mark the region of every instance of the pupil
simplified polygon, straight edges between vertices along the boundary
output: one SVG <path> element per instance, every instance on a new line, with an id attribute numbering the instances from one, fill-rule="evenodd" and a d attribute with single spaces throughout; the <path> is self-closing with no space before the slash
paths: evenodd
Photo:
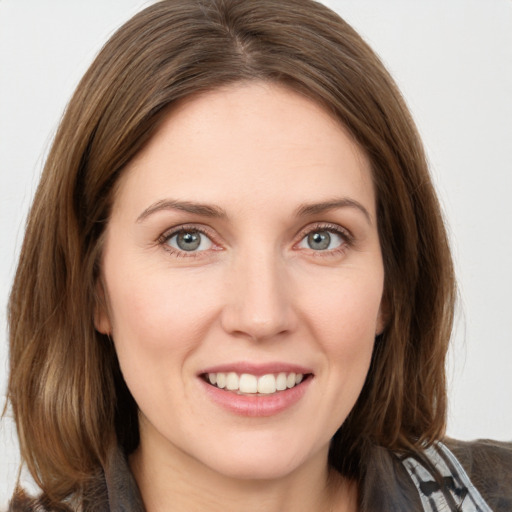
<path id="1" fill-rule="evenodd" d="M 308 244 L 310 248 L 317 250 L 324 250 L 328 248 L 330 244 L 331 239 L 330 234 L 326 231 L 319 232 L 315 232 L 308 235 Z"/>
<path id="2" fill-rule="evenodd" d="M 186 251 L 192 251 L 198 248 L 201 242 L 200 235 L 196 232 L 186 232 L 180 233 L 177 237 L 177 244 L 180 249 Z"/>

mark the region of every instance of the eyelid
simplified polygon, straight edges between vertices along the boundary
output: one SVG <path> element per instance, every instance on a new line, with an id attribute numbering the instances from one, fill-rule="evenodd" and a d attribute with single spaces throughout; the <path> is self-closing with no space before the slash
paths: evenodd
<path id="1" fill-rule="evenodd" d="M 164 250 L 174 255 L 188 257 L 196 257 L 212 250 L 217 251 L 222 249 L 222 245 L 217 241 L 215 231 L 207 226 L 199 224 L 181 224 L 168 229 L 159 236 L 157 240 L 158 244 L 163 246 Z M 307 236 L 313 232 L 323 230 L 333 232 L 343 238 L 344 242 L 341 247 L 332 250 L 318 251 L 310 250 L 318 256 L 326 256 L 343 251 L 354 244 L 354 237 L 348 229 L 337 224 L 326 222 L 315 222 L 306 226 L 300 230 L 296 236 L 296 241 L 293 247 L 297 249 L 297 245 Z M 196 231 L 209 238 L 213 245 L 213 248 L 202 251 L 184 251 L 171 247 L 167 243 L 170 238 L 182 232 Z"/>
<path id="2" fill-rule="evenodd" d="M 342 236 L 348 240 L 346 241 L 353 240 L 354 237 L 351 232 L 347 228 L 343 227 L 338 224 L 327 222 L 314 222 L 316 223 L 309 224 L 300 230 L 297 235 L 297 239 L 301 239 L 312 232 L 321 230 L 330 231 L 334 232 Z"/>
<path id="3" fill-rule="evenodd" d="M 187 257 L 195 257 L 199 256 L 203 253 L 213 250 L 219 250 L 221 247 L 219 243 L 215 240 L 216 236 L 212 230 L 206 226 L 194 224 L 181 224 L 168 229 L 159 236 L 157 240 L 158 244 L 162 246 L 166 251 L 172 254 Z M 190 231 L 194 231 L 200 233 L 208 238 L 212 242 L 213 248 L 202 251 L 191 251 L 189 252 L 174 248 L 167 244 L 170 239 L 180 233 Z"/>
<path id="4" fill-rule="evenodd" d="M 315 222 L 317 223 L 310 224 L 300 230 L 297 236 L 297 240 L 294 245 L 294 248 L 307 236 L 311 233 L 317 231 L 329 231 L 335 233 L 343 238 L 345 242 L 342 246 L 336 249 L 321 251 L 310 250 L 318 255 L 328 255 L 341 250 L 344 250 L 352 245 L 354 241 L 354 237 L 349 230 L 337 224 L 326 222 Z"/>

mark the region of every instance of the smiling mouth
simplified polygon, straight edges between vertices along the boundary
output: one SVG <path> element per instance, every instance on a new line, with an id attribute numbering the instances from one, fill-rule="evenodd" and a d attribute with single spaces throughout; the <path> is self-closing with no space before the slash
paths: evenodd
<path id="1" fill-rule="evenodd" d="M 257 396 L 266 396 L 271 395 L 294 388 L 312 376 L 312 374 L 306 374 L 290 372 L 288 373 L 283 372 L 275 374 L 267 374 L 258 376 L 247 373 L 239 374 L 235 372 L 219 372 L 215 373 L 206 373 L 201 376 L 206 382 L 214 387 L 242 395 Z"/>

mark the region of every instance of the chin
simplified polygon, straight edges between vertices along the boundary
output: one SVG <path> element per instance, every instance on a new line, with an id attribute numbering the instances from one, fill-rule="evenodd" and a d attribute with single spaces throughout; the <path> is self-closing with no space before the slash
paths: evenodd
<path id="1" fill-rule="evenodd" d="M 314 461 L 321 462 L 324 458 L 327 465 L 328 447 L 317 454 L 308 453 L 294 445 L 281 442 L 277 445 L 276 443 L 266 447 L 260 443 L 255 443 L 251 446 L 243 442 L 236 448 L 222 445 L 219 450 L 210 450 L 207 457 L 203 459 L 203 463 L 217 473 L 229 478 L 244 480 L 274 480 L 281 479 L 307 466 Z"/>
<path id="2" fill-rule="evenodd" d="M 266 458 L 260 456 L 249 460 L 245 457 L 244 460 L 229 460 L 211 467 L 216 472 L 232 479 L 245 480 L 257 480 L 261 481 L 268 480 L 276 480 L 281 479 L 295 472 L 301 465 L 301 461 L 293 460 L 282 460 L 274 456 Z"/>

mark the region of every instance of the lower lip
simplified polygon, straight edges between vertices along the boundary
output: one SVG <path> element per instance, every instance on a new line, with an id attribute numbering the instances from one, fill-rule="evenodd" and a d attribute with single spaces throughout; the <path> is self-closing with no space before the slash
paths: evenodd
<path id="1" fill-rule="evenodd" d="M 208 396 L 216 403 L 225 409 L 240 416 L 257 417 L 266 417 L 278 414 L 286 410 L 296 404 L 303 396 L 308 388 L 313 377 L 310 376 L 292 388 L 267 395 L 240 395 L 235 392 L 228 391 L 209 384 L 201 378 L 200 379 Z"/>

